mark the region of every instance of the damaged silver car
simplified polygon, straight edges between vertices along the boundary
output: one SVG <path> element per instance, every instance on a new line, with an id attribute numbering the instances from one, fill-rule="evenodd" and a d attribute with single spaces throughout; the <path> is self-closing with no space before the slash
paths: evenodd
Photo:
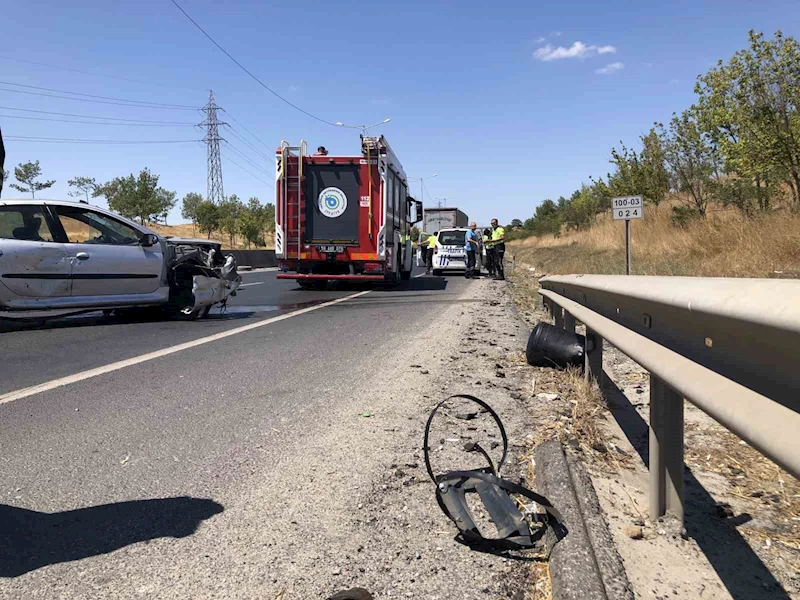
<path id="1" fill-rule="evenodd" d="M 98 309 L 109 311 L 134 307 L 160 307 L 175 319 L 194 319 L 207 315 L 213 305 L 224 303 L 235 294 L 241 282 L 233 256 L 223 256 L 219 243 L 211 240 L 173 238 L 162 236 L 104 209 L 84 203 L 44 200 L 5 200 L 0 200 L 0 311 L 19 313 L 30 311 L 56 311 L 60 314 Z"/>

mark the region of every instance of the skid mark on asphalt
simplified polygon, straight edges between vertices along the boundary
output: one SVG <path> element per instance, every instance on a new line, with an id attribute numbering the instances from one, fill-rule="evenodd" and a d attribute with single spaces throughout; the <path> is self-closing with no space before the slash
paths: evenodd
<path id="1" fill-rule="evenodd" d="M 8 403 L 64 386 L 172 354 L 206 344 L 301 315 L 368 294 L 371 290 L 367 290 L 288 313 L 194 340 L 142 355 L 84 371 L 75 374 L 0 395 L 0 404 Z"/>

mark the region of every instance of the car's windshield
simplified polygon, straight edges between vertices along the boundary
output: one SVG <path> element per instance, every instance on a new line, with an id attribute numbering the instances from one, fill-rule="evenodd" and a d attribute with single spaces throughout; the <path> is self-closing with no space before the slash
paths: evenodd
<path id="1" fill-rule="evenodd" d="M 449 246 L 454 245 L 463 246 L 465 242 L 465 231 L 461 230 L 440 231 L 438 238 L 439 243 L 444 246 Z"/>

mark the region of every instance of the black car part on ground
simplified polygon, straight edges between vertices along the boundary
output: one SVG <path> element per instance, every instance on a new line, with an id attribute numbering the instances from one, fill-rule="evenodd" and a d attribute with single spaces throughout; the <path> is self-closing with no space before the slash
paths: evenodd
<path id="1" fill-rule="evenodd" d="M 526 360 L 531 365 L 536 366 L 565 368 L 569 366 L 583 367 L 586 348 L 586 340 L 585 336 L 539 321 L 533 330 L 529 338 L 526 349 Z"/>
<path id="2" fill-rule="evenodd" d="M 541 527 L 532 532 L 530 519 L 519 507 L 512 494 L 522 496 L 544 509 L 545 513 L 536 515 L 537 522 L 541 517 L 545 524 L 552 527 L 558 540 L 565 534 L 559 513 L 546 498 L 518 484 L 500 477 L 500 473 L 508 453 L 508 438 L 499 416 L 487 403 L 474 396 L 458 394 L 441 401 L 431 412 L 425 427 L 423 446 L 424 458 L 427 471 L 436 486 L 437 503 L 447 517 L 451 519 L 459 530 L 459 535 L 464 544 L 475 546 L 487 546 L 497 550 L 515 550 L 533 548 L 544 535 L 546 527 Z M 435 475 L 431 466 L 429 442 L 430 427 L 438 410 L 449 401 L 458 398 L 465 399 L 477 404 L 490 414 L 499 428 L 503 447 L 502 455 L 496 467 L 486 451 L 473 441 L 465 445 L 465 452 L 480 452 L 487 460 L 489 466 L 479 469 L 456 471 Z M 498 534 L 497 538 L 484 537 L 475 523 L 465 496 L 470 493 L 476 493 L 479 497 L 496 527 Z"/>

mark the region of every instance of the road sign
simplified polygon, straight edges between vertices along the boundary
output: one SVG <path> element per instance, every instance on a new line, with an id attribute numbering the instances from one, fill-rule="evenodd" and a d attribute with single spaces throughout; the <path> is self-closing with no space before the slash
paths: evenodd
<path id="1" fill-rule="evenodd" d="M 618 197 L 612 198 L 612 215 L 614 220 L 622 220 L 639 219 L 643 218 L 643 212 L 644 206 L 642 196 L 627 196 L 625 197 Z"/>
<path id="2" fill-rule="evenodd" d="M 626 266 L 626 274 L 630 276 L 631 268 L 631 244 L 630 219 L 642 219 L 644 206 L 642 196 L 612 197 L 612 216 L 614 220 L 625 220 L 625 226 Z"/>

